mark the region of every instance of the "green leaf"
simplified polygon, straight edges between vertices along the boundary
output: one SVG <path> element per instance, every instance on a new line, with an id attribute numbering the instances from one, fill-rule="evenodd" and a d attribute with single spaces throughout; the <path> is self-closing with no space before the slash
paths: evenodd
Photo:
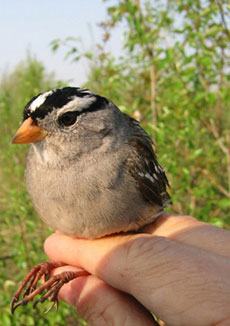
<path id="1" fill-rule="evenodd" d="M 84 56 L 91 60 L 93 59 L 93 54 L 90 52 L 86 52 L 85 51 Z"/>

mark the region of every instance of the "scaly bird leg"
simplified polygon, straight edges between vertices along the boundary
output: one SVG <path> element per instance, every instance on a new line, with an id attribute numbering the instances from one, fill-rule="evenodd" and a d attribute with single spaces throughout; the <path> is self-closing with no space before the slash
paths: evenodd
<path id="1" fill-rule="evenodd" d="M 11 307 L 11 311 L 13 314 L 17 307 L 21 306 L 25 306 L 28 302 L 33 300 L 33 299 L 37 294 L 41 294 L 45 290 L 47 290 L 46 294 L 44 294 L 39 300 L 35 301 L 34 306 L 39 302 L 43 302 L 48 299 L 54 303 L 51 306 L 47 311 L 48 312 L 55 304 L 58 304 L 58 298 L 57 300 L 58 293 L 62 286 L 75 278 L 82 276 L 86 276 L 90 274 L 85 271 L 66 271 L 51 277 L 50 278 L 50 273 L 52 269 L 66 265 L 60 262 L 44 262 L 34 267 L 24 279 L 21 285 L 15 294 L 12 300 Z M 38 282 L 42 277 L 43 275 L 45 278 L 45 282 L 36 289 Z M 18 302 L 18 301 L 24 289 L 24 292 L 22 300 Z"/>

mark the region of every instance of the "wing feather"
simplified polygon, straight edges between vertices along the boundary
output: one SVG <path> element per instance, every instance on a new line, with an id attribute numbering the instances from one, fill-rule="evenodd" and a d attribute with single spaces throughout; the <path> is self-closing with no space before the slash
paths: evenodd
<path id="1" fill-rule="evenodd" d="M 171 201 L 170 195 L 168 194 L 167 189 L 169 186 L 168 180 L 165 173 L 163 169 L 158 162 L 153 148 L 153 143 L 151 139 L 148 135 L 135 119 L 131 118 L 128 115 L 127 117 L 131 126 L 132 134 L 130 138 L 131 152 L 129 157 L 126 162 L 130 173 L 136 181 L 143 196 L 146 200 L 163 207 L 167 206 Z"/>

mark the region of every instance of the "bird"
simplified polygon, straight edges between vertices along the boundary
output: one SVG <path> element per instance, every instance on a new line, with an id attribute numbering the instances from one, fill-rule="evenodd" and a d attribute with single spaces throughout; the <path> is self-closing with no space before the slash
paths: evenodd
<path id="1" fill-rule="evenodd" d="M 137 120 L 124 113 L 110 100 L 86 88 L 74 87 L 64 87 L 45 91 L 32 98 L 26 105 L 23 112 L 23 121 L 12 140 L 12 144 L 31 144 L 27 158 L 25 177 L 26 186 L 34 207 L 40 217 L 48 226 L 69 236 L 92 239 L 123 232 L 138 231 L 141 227 L 154 221 L 171 202 L 171 198 L 168 191 L 169 183 L 164 170 L 157 160 L 153 143 L 150 137 Z M 14 296 L 11 305 L 12 313 L 19 305 L 25 305 L 44 290 L 48 291 L 35 304 L 49 299 L 57 304 L 57 295 L 61 286 L 72 279 L 82 275 L 88 275 L 88 271 L 76 272 L 71 272 L 50 277 L 50 270 L 63 264 L 51 262 L 44 262 L 31 270 Z M 34 277 L 39 273 L 39 277 L 44 274 L 46 282 L 37 288 L 38 278 Z M 58 277 L 59 286 L 52 286 Z M 19 301 L 20 294 L 25 290 L 23 299 Z"/>

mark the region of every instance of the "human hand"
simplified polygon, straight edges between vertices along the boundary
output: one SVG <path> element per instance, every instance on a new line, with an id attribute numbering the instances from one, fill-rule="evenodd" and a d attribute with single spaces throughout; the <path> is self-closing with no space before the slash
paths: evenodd
<path id="1" fill-rule="evenodd" d="M 63 262 L 69 265 L 55 270 L 55 274 L 67 270 L 81 268 L 86 270 L 92 275 L 78 278 L 63 286 L 60 292 L 60 298 L 75 306 L 80 315 L 92 326 L 97 325 L 141 325 L 145 326 L 154 325 L 154 321 L 149 311 L 155 314 L 169 326 L 179 325 L 198 326 L 208 326 L 213 325 L 224 326 L 230 325 L 230 233 L 226 231 L 198 221 L 194 218 L 169 214 L 164 213 L 156 222 L 143 228 L 142 233 L 132 234 L 115 235 L 96 240 L 74 239 L 59 233 L 52 234 L 45 242 L 45 250 L 50 259 Z"/>

